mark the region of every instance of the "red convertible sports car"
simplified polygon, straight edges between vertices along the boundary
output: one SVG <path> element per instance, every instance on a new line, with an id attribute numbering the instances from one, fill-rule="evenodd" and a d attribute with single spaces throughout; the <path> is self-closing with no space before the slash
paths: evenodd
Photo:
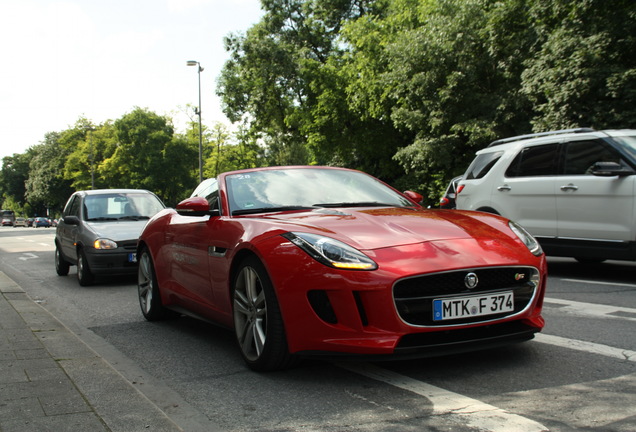
<path id="1" fill-rule="evenodd" d="M 375 360 L 446 354 L 491 347 L 530 339 L 545 325 L 541 313 L 546 282 L 546 260 L 538 243 L 520 226 L 501 217 L 481 212 L 427 210 L 418 204 L 422 197 L 411 191 L 402 194 L 377 179 L 358 171 L 331 167 L 299 166 L 252 169 L 225 173 L 202 182 L 191 196 L 173 209 L 162 210 L 149 221 L 139 238 L 138 294 L 143 315 L 150 321 L 185 314 L 233 328 L 240 351 L 249 368 L 262 371 L 289 368 L 302 356 L 363 356 Z"/>

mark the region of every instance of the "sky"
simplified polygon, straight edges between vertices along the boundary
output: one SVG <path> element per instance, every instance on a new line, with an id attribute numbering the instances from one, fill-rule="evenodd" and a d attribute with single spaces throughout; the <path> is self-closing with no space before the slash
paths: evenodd
<path id="1" fill-rule="evenodd" d="M 0 132 L 0 164 L 3 157 L 25 152 L 28 148 L 43 141 L 46 133 L 71 128 L 82 116 L 96 124 L 117 119 L 139 107 L 173 118 L 177 131 L 182 132 L 194 111 L 186 105 L 198 106 L 198 68 L 185 65 L 188 60 L 197 60 L 204 69 L 201 73 L 201 108 L 203 125 L 212 125 L 215 121 L 229 123 L 221 110 L 220 100 L 215 93 L 217 79 L 224 64 L 230 56 L 223 48 L 223 38 L 231 33 L 243 33 L 261 19 L 260 0 L 0 0 Z"/>

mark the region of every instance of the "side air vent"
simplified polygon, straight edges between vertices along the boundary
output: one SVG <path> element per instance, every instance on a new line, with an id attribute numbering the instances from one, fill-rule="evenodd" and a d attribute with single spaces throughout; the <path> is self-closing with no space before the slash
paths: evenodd
<path id="1" fill-rule="evenodd" d="M 321 290 L 313 290 L 308 292 L 308 299 L 312 308 L 319 318 L 326 322 L 330 324 L 337 324 L 338 320 L 328 297 L 325 291 Z"/>

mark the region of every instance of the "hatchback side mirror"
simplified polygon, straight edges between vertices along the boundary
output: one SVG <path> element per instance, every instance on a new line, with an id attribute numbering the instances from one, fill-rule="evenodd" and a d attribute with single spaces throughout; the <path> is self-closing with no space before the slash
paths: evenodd
<path id="1" fill-rule="evenodd" d="M 606 177 L 617 176 L 626 176 L 633 175 L 634 171 L 621 165 L 621 164 L 614 162 L 596 162 L 592 167 L 592 174 L 596 176 Z"/>
<path id="2" fill-rule="evenodd" d="M 80 223 L 80 221 L 78 217 L 77 216 L 69 215 L 64 217 L 63 216 L 62 220 L 65 224 L 70 225 L 79 225 Z"/>

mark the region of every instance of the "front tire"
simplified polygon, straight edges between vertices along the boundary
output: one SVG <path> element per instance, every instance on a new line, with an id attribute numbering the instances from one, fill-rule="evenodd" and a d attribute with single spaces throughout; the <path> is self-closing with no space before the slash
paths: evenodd
<path id="1" fill-rule="evenodd" d="M 236 340 L 243 358 L 249 368 L 256 371 L 271 371 L 291 368 L 297 361 L 297 357 L 289 353 L 285 332 L 284 324 L 273 286 L 263 265 L 256 257 L 249 257 L 240 264 L 232 282 L 233 296 L 233 315 Z"/>
<path id="2" fill-rule="evenodd" d="M 55 263 L 56 273 L 60 276 L 67 276 L 69 272 L 70 265 L 63 257 L 58 245 L 56 242 L 55 255 Z"/>
<path id="3" fill-rule="evenodd" d="M 92 284 L 94 280 L 94 276 L 89 266 L 88 261 L 84 252 L 82 248 L 78 251 L 77 264 L 77 276 L 80 286 L 88 286 Z"/>
<path id="4" fill-rule="evenodd" d="M 141 252 L 139 257 L 138 276 L 138 293 L 139 301 L 142 313 L 147 321 L 155 321 L 164 319 L 177 315 L 164 307 L 162 303 L 153 262 L 148 249 L 144 248 Z"/>

